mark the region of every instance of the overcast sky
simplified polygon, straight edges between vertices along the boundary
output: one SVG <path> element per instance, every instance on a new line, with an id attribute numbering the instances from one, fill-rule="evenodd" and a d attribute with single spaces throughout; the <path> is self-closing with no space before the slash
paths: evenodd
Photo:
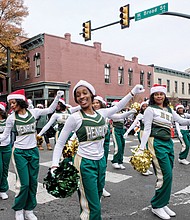
<path id="1" fill-rule="evenodd" d="M 92 28 L 96 28 L 108 24 L 119 21 L 119 8 L 127 4 L 130 4 L 130 16 L 134 16 L 138 12 L 163 4 L 168 3 L 168 11 L 181 13 L 190 15 L 190 0 L 126 0 L 24 0 L 26 6 L 28 7 L 29 13 L 28 17 L 24 19 L 23 27 L 29 38 L 41 33 L 45 33 L 64 37 L 64 33 L 70 33 L 72 42 L 93 46 L 93 42 L 98 42 L 102 43 L 102 51 L 123 55 L 126 60 L 130 60 L 134 56 L 139 57 L 139 63 L 147 65 L 152 64 L 177 70 L 182 71 L 190 68 L 190 19 L 187 19 L 173 16 L 163 15 L 158 15 L 138 21 L 131 20 L 129 28 L 121 29 L 120 24 L 114 25 L 98 30 L 92 32 L 92 40 L 85 42 L 81 35 L 78 34 L 82 32 L 82 23 L 91 19 L 92 24 Z"/>

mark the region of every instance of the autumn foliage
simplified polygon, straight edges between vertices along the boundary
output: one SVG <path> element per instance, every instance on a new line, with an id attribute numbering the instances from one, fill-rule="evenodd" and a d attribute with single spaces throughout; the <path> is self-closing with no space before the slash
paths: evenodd
<path id="1" fill-rule="evenodd" d="M 27 39 L 24 36 L 24 32 L 22 28 L 22 22 L 24 18 L 28 15 L 28 8 L 24 6 L 24 1 L 22 0 L 0 0 L 0 68 L 6 64 L 7 60 L 6 54 L 7 52 L 7 48 L 10 48 L 11 54 L 11 68 L 15 70 L 16 69 L 27 69 L 26 55 L 24 50 L 20 47 L 20 43 Z"/>

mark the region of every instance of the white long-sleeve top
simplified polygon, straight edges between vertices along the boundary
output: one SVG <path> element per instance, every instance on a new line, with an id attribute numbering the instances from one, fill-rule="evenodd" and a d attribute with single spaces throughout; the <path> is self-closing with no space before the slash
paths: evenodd
<path id="1" fill-rule="evenodd" d="M 15 148 L 26 149 L 30 149 L 36 147 L 36 133 L 33 133 L 24 135 L 18 136 L 16 136 L 16 141 L 15 139 L 14 146 Z M 37 108 L 31 109 L 28 110 L 36 120 L 40 115 L 44 115 L 52 113 L 55 109 L 59 100 L 59 97 L 56 96 L 54 100 L 51 105 L 47 108 L 41 109 Z M 10 115 L 9 115 L 6 121 L 6 125 L 4 131 L 0 136 L 0 142 L 2 142 L 7 139 L 10 135 L 11 131 L 14 126 L 15 122 L 15 112 L 14 112 Z M 27 110 L 25 115 L 19 115 L 19 117 L 26 118 L 27 118 L 28 114 Z"/>
<path id="2" fill-rule="evenodd" d="M 146 147 L 146 145 L 151 133 L 151 129 L 153 121 L 158 124 L 162 125 L 164 127 L 171 127 L 174 121 L 177 121 L 179 124 L 184 125 L 190 125 L 190 119 L 185 119 L 181 117 L 173 110 L 170 110 L 173 112 L 171 113 L 164 111 L 164 109 L 162 109 L 154 108 L 150 106 L 148 107 L 147 107 L 144 113 L 144 130 L 143 135 L 141 139 L 140 149 L 144 150 Z"/>
<path id="3" fill-rule="evenodd" d="M 80 127 L 82 123 L 82 119 L 80 113 L 81 112 L 76 112 L 71 115 L 68 118 L 62 130 L 54 148 L 52 163 L 52 166 L 58 166 L 59 162 L 62 152 L 64 146 L 71 132 L 74 131 L 76 132 Z M 104 143 L 104 139 L 103 139 L 95 141 L 86 143 L 79 143 L 77 154 L 83 157 L 94 160 L 98 160 L 102 158 L 104 155 L 104 149 L 103 145 Z M 110 108 L 102 108 L 96 111 L 105 119 L 111 117 L 111 116 L 119 111 L 125 107 L 125 106 L 129 101 L 132 97 L 133 96 L 129 93 L 114 106 Z M 93 118 L 97 116 L 96 112 L 95 111 L 93 115 L 87 115 Z"/>
<path id="4" fill-rule="evenodd" d="M 127 132 L 128 135 L 132 129 L 133 130 L 137 125 L 138 125 L 140 120 L 142 120 L 143 124 L 144 122 L 144 117 L 142 113 L 139 113 L 136 117 L 134 121 L 128 129 Z"/>
<path id="5" fill-rule="evenodd" d="M 38 135 L 41 136 L 47 131 L 50 127 L 51 126 L 56 122 L 61 124 L 65 124 L 66 121 L 69 116 L 69 113 L 71 114 L 81 109 L 81 108 L 79 105 L 75 107 L 71 107 L 67 110 L 69 110 L 69 112 L 68 111 L 58 112 L 53 113 L 53 114 L 48 122 L 42 129 Z"/>
<path id="6" fill-rule="evenodd" d="M 189 130 L 188 126 L 186 125 L 181 125 L 177 122 L 175 122 L 175 124 L 178 135 L 182 133 L 181 132 L 180 130 Z M 190 119 L 190 114 L 189 113 L 185 113 L 181 115 L 178 115 L 183 118 Z"/>

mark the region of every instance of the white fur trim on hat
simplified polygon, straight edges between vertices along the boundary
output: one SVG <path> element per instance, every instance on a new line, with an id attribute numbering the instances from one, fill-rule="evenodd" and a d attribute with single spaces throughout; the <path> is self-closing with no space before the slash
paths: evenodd
<path id="1" fill-rule="evenodd" d="M 154 85 L 153 86 L 150 91 L 150 94 L 152 94 L 156 92 L 163 92 L 166 96 L 167 90 L 165 85 L 160 85 L 156 84 Z"/>
<path id="2" fill-rule="evenodd" d="M 44 107 L 43 104 L 39 104 L 41 103 L 37 104 L 38 109 L 40 107 L 44 108 L 42 107 Z"/>
<path id="3" fill-rule="evenodd" d="M 24 89 L 20 89 L 20 90 L 15 91 L 11 93 L 7 96 L 7 101 L 11 100 L 12 99 L 20 99 L 26 101 L 25 93 Z"/>
<path id="4" fill-rule="evenodd" d="M 4 105 L 0 103 L 0 109 L 4 111 L 5 111 L 5 106 Z"/>
<path id="5" fill-rule="evenodd" d="M 83 86 L 89 89 L 94 96 L 96 92 L 95 93 L 95 89 L 91 84 L 84 80 L 81 80 L 74 86 L 73 91 L 73 97 L 74 95 L 75 90 L 80 86 Z"/>
<path id="6" fill-rule="evenodd" d="M 141 109 L 143 105 L 146 104 L 148 105 L 147 101 L 144 101 L 140 103 L 140 107 Z"/>
<path id="7" fill-rule="evenodd" d="M 178 104 L 176 107 L 176 112 L 179 108 L 183 108 L 184 110 L 184 106 L 182 104 Z"/>
<path id="8" fill-rule="evenodd" d="M 60 102 L 64 105 L 66 105 L 65 100 L 62 98 L 60 98 L 59 101 Z"/>
<path id="9" fill-rule="evenodd" d="M 25 96 L 18 94 L 12 94 L 11 96 L 11 94 L 7 96 L 7 101 L 11 100 L 12 99 L 20 99 L 25 100 L 26 99 Z"/>
<path id="10" fill-rule="evenodd" d="M 101 102 L 105 105 L 107 104 L 105 100 L 104 102 L 104 100 L 100 95 L 99 97 L 98 95 L 94 97 L 94 100 L 97 100 Z"/>

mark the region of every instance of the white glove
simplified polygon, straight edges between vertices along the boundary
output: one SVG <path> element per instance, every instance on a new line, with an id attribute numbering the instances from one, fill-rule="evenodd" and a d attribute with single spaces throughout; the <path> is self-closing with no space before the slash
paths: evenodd
<path id="1" fill-rule="evenodd" d="M 128 137 L 128 132 L 125 132 L 124 136 L 123 134 L 124 139 L 127 139 Z"/>
<path id="2" fill-rule="evenodd" d="M 129 111 L 129 113 L 130 111 L 132 115 L 133 114 L 137 113 L 137 110 L 134 108 Z"/>
<path id="3" fill-rule="evenodd" d="M 143 85 L 137 84 L 131 91 L 132 94 L 135 95 L 139 93 L 143 93 L 145 90 L 143 87 Z"/>
<path id="4" fill-rule="evenodd" d="M 60 98 L 64 95 L 64 91 L 60 90 L 58 91 L 57 92 L 57 97 Z"/>
<path id="5" fill-rule="evenodd" d="M 135 151 L 135 156 L 137 156 L 143 153 L 144 150 L 143 149 L 139 149 L 136 153 Z"/>
<path id="6" fill-rule="evenodd" d="M 51 173 L 54 178 L 55 174 L 54 172 L 57 168 L 58 167 L 53 167 L 52 169 L 51 167 Z"/>
<path id="7" fill-rule="evenodd" d="M 183 134 L 182 136 L 181 131 L 178 135 L 179 138 L 183 138 Z"/>

